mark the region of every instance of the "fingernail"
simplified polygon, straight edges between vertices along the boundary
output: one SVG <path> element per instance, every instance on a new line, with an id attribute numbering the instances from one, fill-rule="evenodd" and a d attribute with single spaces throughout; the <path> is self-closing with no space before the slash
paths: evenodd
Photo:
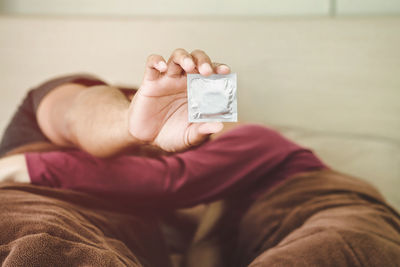
<path id="1" fill-rule="evenodd" d="M 194 65 L 193 61 L 189 58 L 185 58 L 183 62 L 183 64 L 186 69 L 190 69 L 194 67 Z"/>
<path id="2" fill-rule="evenodd" d="M 200 72 L 206 74 L 212 73 L 213 71 L 209 63 L 203 63 L 200 67 Z"/>
<path id="3" fill-rule="evenodd" d="M 164 61 L 160 61 L 158 64 L 158 68 L 162 70 L 166 69 L 167 67 L 166 63 Z"/>
<path id="4" fill-rule="evenodd" d="M 221 65 L 217 67 L 219 68 L 218 69 L 225 71 L 230 71 L 230 67 L 226 65 Z"/>

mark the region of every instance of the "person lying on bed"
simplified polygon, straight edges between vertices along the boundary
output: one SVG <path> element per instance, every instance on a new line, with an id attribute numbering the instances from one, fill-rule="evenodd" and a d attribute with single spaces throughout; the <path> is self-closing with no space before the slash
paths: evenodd
<path id="1" fill-rule="evenodd" d="M 54 79 L 30 91 L 8 126 L 1 142 L 0 153 L 5 155 L 0 161 L 0 233 L 7 233 L 0 236 L 0 261 L 5 266 L 75 266 L 79 265 L 100 266 L 170 266 L 169 254 L 173 251 L 167 245 L 159 225 L 162 215 L 173 210 L 224 199 L 228 205 L 216 218 L 211 210 L 211 220 L 216 220 L 212 227 L 207 227 L 209 220 L 203 221 L 194 237 L 193 246 L 185 249 L 187 266 L 316 266 L 389 266 L 400 262 L 400 217 L 373 187 L 361 181 L 336 172 L 328 168 L 311 151 L 288 140 L 275 131 L 259 125 L 243 125 L 210 140 L 210 135 L 221 132 L 223 127 L 221 123 L 187 123 L 186 73 L 199 73 L 206 76 L 214 73 L 227 74 L 231 71 L 227 65 L 215 63 L 200 49 L 191 53 L 177 48 L 166 62 L 159 54 L 148 57 L 143 81 L 138 91 L 110 86 L 94 76 L 74 75 Z"/>

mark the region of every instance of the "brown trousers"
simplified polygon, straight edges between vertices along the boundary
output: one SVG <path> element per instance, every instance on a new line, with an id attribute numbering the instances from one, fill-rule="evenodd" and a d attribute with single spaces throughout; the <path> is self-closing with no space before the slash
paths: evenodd
<path id="1" fill-rule="evenodd" d="M 363 181 L 330 171 L 320 171 L 291 178 L 261 197 L 254 203 L 248 203 L 245 196 L 225 201 L 228 205 L 221 208 L 211 217 L 220 219 L 210 223 L 210 216 L 205 218 L 199 230 L 203 229 L 188 252 L 186 262 L 192 266 L 386 266 L 400 266 L 400 215 L 388 205 L 374 188 Z M 153 211 L 135 210 L 121 210 L 110 203 L 82 193 L 18 184 L 0 184 L 0 262 L 5 266 L 170 266 L 167 248 L 156 217 L 152 215 Z"/>

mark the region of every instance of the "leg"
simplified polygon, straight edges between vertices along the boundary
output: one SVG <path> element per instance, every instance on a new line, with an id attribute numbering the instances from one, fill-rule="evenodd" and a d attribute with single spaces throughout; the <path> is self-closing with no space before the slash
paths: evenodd
<path id="1" fill-rule="evenodd" d="M 264 179 L 254 185 L 259 189 L 244 191 L 243 194 L 236 194 L 223 200 L 210 205 L 202 219 L 193 241 L 186 256 L 186 266 L 194 267 L 201 266 L 236 266 L 235 263 L 240 260 L 232 255 L 243 255 L 243 251 L 251 244 L 247 243 L 236 249 L 240 231 L 245 234 L 247 230 L 240 226 L 241 220 L 248 209 L 253 207 L 260 195 L 267 194 L 281 183 L 285 182 L 289 178 L 304 173 L 312 172 L 325 168 L 320 160 L 309 151 L 297 151 L 297 153 L 290 153 L 275 166 L 274 171 L 267 173 Z M 268 150 L 275 150 L 283 153 L 286 149 L 285 145 L 280 142 L 286 139 L 277 140 L 270 135 L 264 139 L 276 145 Z M 260 210 L 258 215 L 262 217 L 263 212 Z M 257 136 L 248 136 L 249 140 Z M 261 230 L 261 228 L 256 228 L 255 231 Z M 252 130 L 257 133 L 257 128 Z M 243 158 L 248 158 L 245 153 Z M 257 214 L 253 214 L 253 220 Z M 280 158 L 274 156 L 271 158 Z M 262 153 L 259 157 L 262 158 Z"/>
<path id="2" fill-rule="evenodd" d="M 241 219 L 238 228 L 238 235 L 237 250 L 230 266 L 282 266 L 395 266 L 400 260 L 400 216 L 390 207 L 373 187 L 360 180 L 327 170 L 298 176 L 297 178 L 288 180 L 281 186 L 262 196 L 249 208 Z"/>
<path id="3" fill-rule="evenodd" d="M 0 187 L 0 251 L 0 263 L 4 266 L 160 266 L 170 266 L 162 235 L 158 227 L 158 221 L 148 213 L 130 210 L 130 212 L 108 204 L 102 200 L 88 195 L 67 191 L 54 190 L 27 185 L 2 183 Z"/>
<path id="4" fill-rule="evenodd" d="M 277 184 L 296 173 L 324 168 L 323 164 L 308 150 L 297 145 L 284 138 L 276 132 L 267 128 L 255 125 L 246 125 L 233 130 L 212 141 L 192 150 L 170 156 L 150 158 L 123 156 L 109 160 L 98 159 L 79 151 L 71 152 L 28 153 L 26 157 L 32 181 L 37 184 L 66 188 L 89 192 L 101 196 L 125 206 L 148 206 L 162 208 L 170 208 L 185 207 L 226 197 L 262 192 Z"/>

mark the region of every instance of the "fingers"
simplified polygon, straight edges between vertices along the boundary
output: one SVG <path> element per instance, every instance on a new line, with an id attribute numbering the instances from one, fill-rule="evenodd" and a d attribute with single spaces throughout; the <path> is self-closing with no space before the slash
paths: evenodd
<path id="1" fill-rule="evenodd" d="M 145 70 L 144 79 L 151 81 L 158 79 L 161 73 L 165 72 L 167 69 L 167 65 L 163 57 L 162 56 L 153 54 L 148 57 Z"/>
<path id="2" fill-rule="evenodd" d="M 172 76 L 180 75 L 184 71 L 190 73 L 195 69 L 195 65 L 192 57 L 186 50 L 179 48 L 172 53 L 172 54 L 169 60 L 168 61 L 168 68 L 167 75 Z"/>
<path id="3" fill-rule="evenodd" d="M 164 59 L 164 58 L 159 55 L 150 55 L 147 61 L 145 73 L 145 79 L 152 81 L 158 79 L 160 76 L 160 74 L 166 72 L 168 76 L 173 76 L 182 75 L 184 72 L 189 73 L 199 73 L 204 76 L 208 76 L 215 73 L 225 75 L 230 73 L 230 67 L 225 64 L 217 63 L 212 63 L 210 58 L 204 51 L 200 50 L 195 50 L 190 54 L 185 50 L 181 48 L 177 48 L 172 54 L 167 64 Z"/>
<path id="4" fill-rule="evenodd" d="M 201 75 L 206 76 L 212 75 L 214 71 L 212 67 L 212 63 L 210 58 L 209 57 L 204 51 L 200 50 L 195 50 L 191 53 L 191 57 L 192 56 L 196 66 L 196 68 Z"/>
<path id="5" fill-rule="evenodd" d="M 217 63 L 213 63 L 213 67 L 214 71 L 216 74 L 220 74 L 225 75 L 230 73 L 231 71 L 229 66 L 225 64 Z"/>
<path id="6" fill-rule="evenodd" d="M 187 145 L 189 147 L 198 145 L 205 141 L 210 135 L 222 131 L 223 127 L 224 127 L 223 123 L 219 122 L 209 122 L 205 123 L 200 123 L 192 124 L 190 129 L 187 134 L 186 146 Z"/>

